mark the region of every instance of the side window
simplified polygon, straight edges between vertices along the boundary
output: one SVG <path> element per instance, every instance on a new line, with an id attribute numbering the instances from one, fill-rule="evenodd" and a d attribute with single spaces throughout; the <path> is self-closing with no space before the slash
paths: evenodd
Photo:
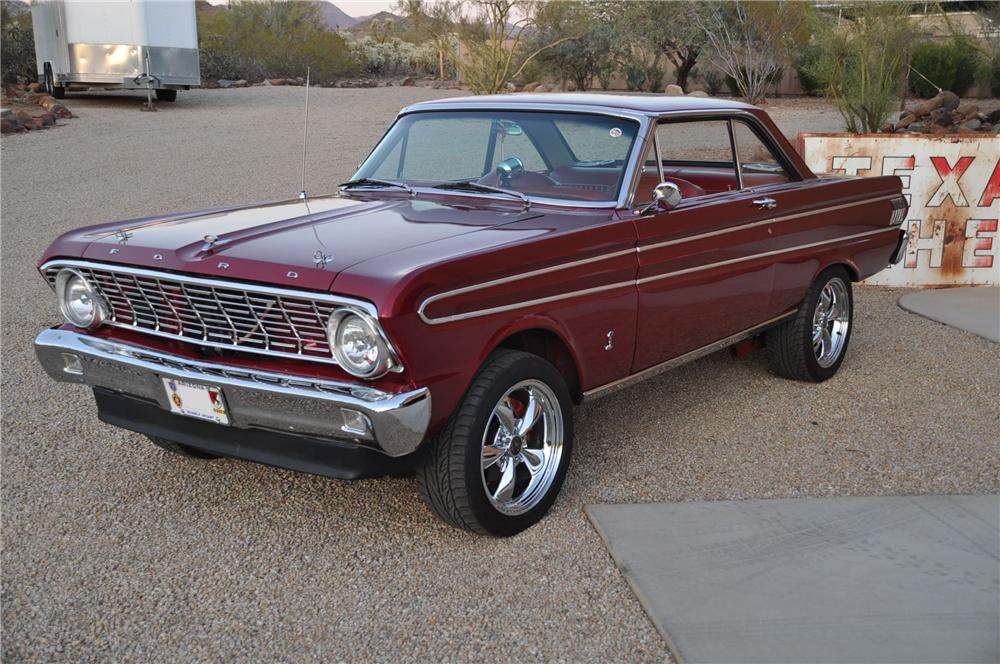
<path id="1" fill-rule="evenodd" d="M 746 123 L 735 120 L 733 124 L 744 187 L 752 187 L 767 184 L 775 184 L 787 182 L 792 179 L 783 165 L 773 152 Z"/>
<path id="2" fill-rule="evenodd" d="M 684 199 L 688 199 L 720 193 L 738 188 L 738 184 L 727 120 L 697 120 L 691 121 L 662 123 L 657 126 L 656 135 L 663 171 L 663 179 L 677 185 Z M 649 201 L 652 197 L 652 189 L 658 184 L 659 178 L 655 157 L 651 152 L 646 159 L 636 201 Z"/>

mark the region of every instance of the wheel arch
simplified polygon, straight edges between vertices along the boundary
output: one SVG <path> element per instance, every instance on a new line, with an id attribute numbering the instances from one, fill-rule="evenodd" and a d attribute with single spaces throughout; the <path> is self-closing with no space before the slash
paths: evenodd
<path id="1" fill-rule="evenodd" d="M 813 282 L 825 271 L 831 268 L 840 267 L 846 271 L 852 283 L 856 283 L 861 280 L 860 270 L 856 264 L 849 259 L 843 258 L 823 264 L 813 275 Z"/>
<path id="2" fill-rule="evenodd" d="M 481 363 L 493 352 L 498 349 L 518 350 L 536 355 L 553 364 L 565 379 L 575 404 L 582 400 L 581 376 L 579 362 L 566 333 L 551 320 L 538 318 L 521 321 L 517 325 L 507 328 L 495 336 L 488 345 L 480 361 Z"/>

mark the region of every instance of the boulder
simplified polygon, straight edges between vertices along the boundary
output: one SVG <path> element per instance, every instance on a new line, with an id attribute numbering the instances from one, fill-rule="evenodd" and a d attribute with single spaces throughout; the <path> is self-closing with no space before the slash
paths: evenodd
<path id="1" fill-rule="evenodd" d="M 674 84 L 668 84 L 663 92 L 668 96 L 683 96 L 684 94 L 683 88 L 681 86 Z"/>
<path id="2" fill-rule="evenodd" d="M 248 81 L 244 79 L 240 79 L 232 82 L 232 87 L 237 88 L 243 88 L 248 87 Z"/>
<path id="3" fill-rule="evenodd" d="M 281 78 L 274 78 L 270 79 L 266 79 L 268 84 L 274 86 L 283 86 L 288 84 L 287 79 Z"/>
<path id="4" fill-rule="evenodd" d="M 983 123 L 979 120 L 974 118 L 963 123 L 960 127 L 973 131 L 979 130 Z"/>
<path id="5" fill-rule="evenodd" d="M 1000 123 L 1000 109 L 997 109 L 986 114 L 986 121 L 993 125 Z"/>
<path id="6" fill-rule="evenodd" d="M 971 119 L 978 114 L 978 106 L 974 103 L 968 102 L 958 106 L 955 112 L 967 119 Z"/>
<path id="7" fill-rule="evenodd" d="M 922 133 L 927 132 L 927 127 L 925 123 L 921 122 L 914 122 L 907 127 L 911 132 Z"/>
<path id="8" fill-rule="evenodd" d="M 233 87 L 233 81 L 226 79 L 220 79 L 216 82 L 219 88 L 225 89 Z"/>
<path id="9" fill-rule="evenodd" d="M 958 95 L 949 91 L 942 91 L 936 96 L 942 99 L 941 107 L 951 111 L 955 110 L 959 107 L 960 99 Z"/>
<path id="10" fill-rule="evenodd" d="M 694 90 L 686 96 L 692 97 L 696 97 L 705 98 L 710 96 L 706 91 L 702 90 Z"/>
<path id="11" fill-rule="evenodd" d="M 31 92 L 38 93 L 43 91 L 44 87 L 41 83 L 37 82 L 33 82 L 28 85 L 28 90 Z"/>
<path id="12" fill-rule="evenodd" d="M 929 115 L 930 122 L 934 125 L 945 127 L 953 124 L 952 116 L 950 110 L 945 108 L 942 106 L 932 111 Z"/>
<path id="13" fill-rule="evenodd" d="M 541 86 L 541 82 L 534 81 L 524 86 L 524 92 L 533 92 L 537 90 Z"/>
<path id="14" fill-rule="evenodd" d="M 415 86 L 416 82 L 413 77 L 406 77 L 401 81 L 400 85 L 406 87 L 411 87 Z"/>
<path id="15" fill-rule="evenodd" d="M 55 125 L 56 121 L 55 115 L 50 112 L 46 112 L 41 115 L 40 118 L 44 126 L 51 126 Z"/>
<path id="16" fill-rule="evenodd" d="M 917 120 L 916 116 L 908 112 L 904 112 L 900 117 L 898 121 L 895 126 L 896 130 L 904 129 L 910 126 L 910 125 Z"/>

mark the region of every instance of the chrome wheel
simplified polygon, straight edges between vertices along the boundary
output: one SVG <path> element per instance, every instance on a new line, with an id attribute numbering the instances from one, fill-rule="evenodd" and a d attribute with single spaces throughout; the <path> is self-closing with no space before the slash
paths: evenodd
<path id="1" fill-rule="evenodd" d="M 557 474 L 563 452 L 564 426 L 560 404 L 553 390 L 543 382 L 529 379 L 518 383 L 508 390 L 495 406 L 487 423 L 482 442 L 481 461 L 481 473 L 482 483 L 491 504 L 501 513 L 512 516 L 522 514 L 530 510 L 544 498 Z"/>
<path id="2" fill-rule="evenodd" d="M 841 355 L 845 346 L 851 319 L 850 303 L 846 284 L 838 277 L 830 280 L 822 289 L 814 312 L 812 331 L 812 344 L 815 357 L 820 367 L 827 368 L 833 365 Z"/>

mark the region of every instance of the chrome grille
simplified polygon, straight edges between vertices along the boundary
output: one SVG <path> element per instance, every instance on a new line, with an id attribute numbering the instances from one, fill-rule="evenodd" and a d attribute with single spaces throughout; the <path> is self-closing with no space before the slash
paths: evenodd
<path id="1" fill-rule="evenodd" d="M 132 268 L 77 262 L 60 261 L 43 266 L 44 277 L 53 285 L 57 274 L 62 267 L 72 267 L 85 276 L 98 290 L 108 304 L 111 311 L 106 324 L 207 346 L 335 363 L 326 335 L 326 325 L 332 311 L 352 303 L 329 296 L 278 289 Z"/>

